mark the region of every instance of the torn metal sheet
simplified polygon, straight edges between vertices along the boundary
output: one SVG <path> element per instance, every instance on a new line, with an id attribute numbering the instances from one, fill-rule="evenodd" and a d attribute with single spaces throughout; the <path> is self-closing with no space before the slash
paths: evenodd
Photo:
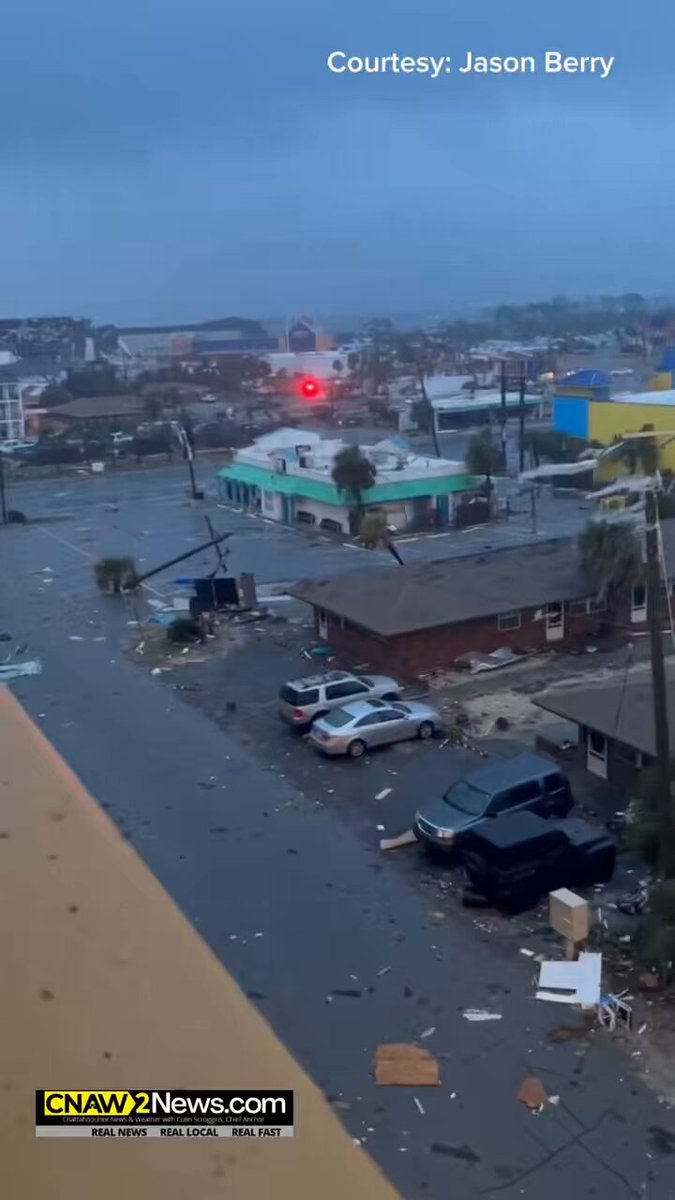
<path id="1" fill-rule="evenodd" d="M 5 664 L 0 665 L 0 683 L 6 683 L 21 677 L 39 675 L 42 671 L 42 665 L 40 660 L 33 660 L 19 663 L 18 662 Z"/>

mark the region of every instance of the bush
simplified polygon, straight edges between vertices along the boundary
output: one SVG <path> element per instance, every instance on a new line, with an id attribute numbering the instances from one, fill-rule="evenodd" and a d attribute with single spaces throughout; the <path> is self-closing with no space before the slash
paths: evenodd
<path id="1" fill-rule="evenodd" d="M 97 585 L 102 592 L 111 592 L 118 595 L 123 591 L 131 590 L 135 587 L 138 574 L 134 558 L 125 556 L 119 557 L 110 556 L 99 560 L 94 566 L 94 574 Z"/>
<path id="2" fill-rule="evenodd" d="M 169 641 L 176 644 L 189 644 L 203 640 L 203 634 L 198 622 L 192 618 L 182 617 L 176 617 L 167 630 L 167 636 Z"/>

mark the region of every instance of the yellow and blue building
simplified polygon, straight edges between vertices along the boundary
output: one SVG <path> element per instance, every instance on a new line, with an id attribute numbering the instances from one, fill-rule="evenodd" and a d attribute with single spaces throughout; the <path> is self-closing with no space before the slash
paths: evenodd
<path id="1" fill-rule="evenodd" d="M 581 371 L 558 382 L 555 386 L 552 402 L 554 430 L 596 445 L 606 446 L 634 434 L 647 431 L 664 434 L 675 433 L 675 350 L 672 354 L 672 371 L 659 370 L 648 391 L 611 397 L 611 378 L 606 372 L 590 370 Z M 659 446 L 659 467 L 675 471 L 675 435 L 672 441 L 663 441 Z M 669 379 L 671 385 L 665 389 L 663 383 Z"/>

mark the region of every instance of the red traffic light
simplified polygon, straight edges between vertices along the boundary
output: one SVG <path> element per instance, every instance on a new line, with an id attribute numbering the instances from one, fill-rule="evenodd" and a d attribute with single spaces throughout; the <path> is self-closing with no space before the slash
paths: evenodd
<path id="1" fill-rule="evenodd" d="M 318 381 L 312 378 L 308 378 L 303 381 L 301 385 L 301 393 L 304 398 L 312 400 L 313 399 L 317 399 L 320 395 L 320 387 Z"/>

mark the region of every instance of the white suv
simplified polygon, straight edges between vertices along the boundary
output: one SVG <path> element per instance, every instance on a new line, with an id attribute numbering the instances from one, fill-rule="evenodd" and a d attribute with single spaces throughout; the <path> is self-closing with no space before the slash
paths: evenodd
<path id="1" fill-rule="evenodd" d="M 401 686 L 392 678 L 377 675 L 359 676 L 343 671 L 332 671 L 324 674 L 306 677 L 286 683 L 281 689 L 279 696 L 279 715 L 295 727 L 307 727 L 318 717 L 352 700 L 363 700 L 375 697 L 387 700 L 397 699 L 402 693 Z"/>

